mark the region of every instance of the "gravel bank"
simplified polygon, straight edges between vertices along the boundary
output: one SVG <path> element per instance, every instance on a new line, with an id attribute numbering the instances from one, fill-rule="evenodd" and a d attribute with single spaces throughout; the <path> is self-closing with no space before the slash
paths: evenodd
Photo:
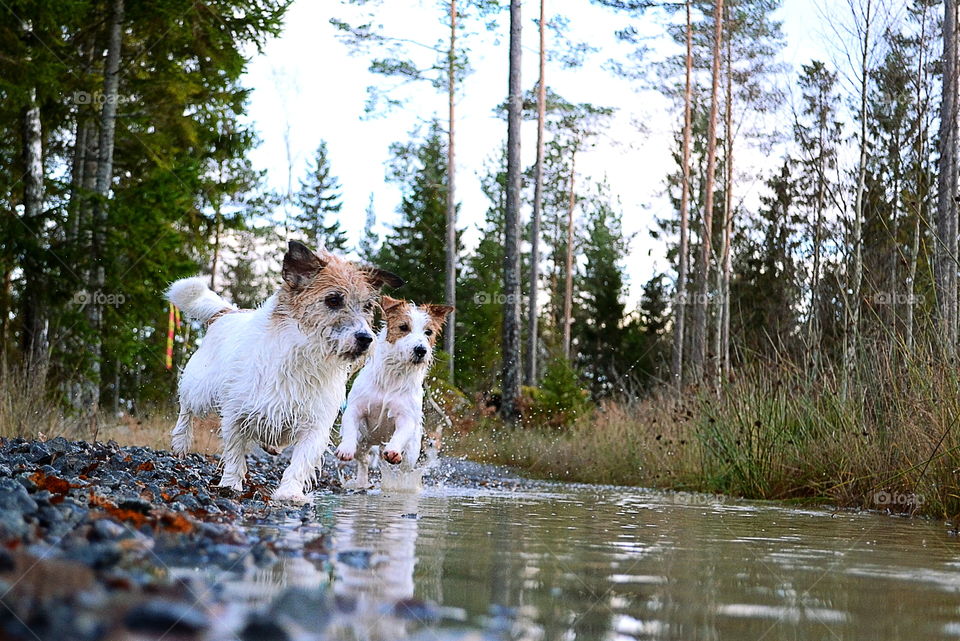
<path id="1" fill-rule="evenodd" d="M 243 612 L 241 621 L 231 620 L 227 634 L 223 621 L 230 601 L 213 586 L 193 577 L 179 577 L 170 568 L 192 566 L 227 572 L 252 565 L 265 570 L 288 559 L 307 560 L 322 569 L 332 552 L 310 506 L 294 507 L 270 504 L 267 499 L 281 477 L 284 461 L 268 455 L 248 456 L 249 476 L 243 495 L 214 486 L 219 477 L 216 457 L 193 454 L 181 460 L 167 452 L 107 443 L 70 442 L 60 437 L 46 442 L 0 439 L 0 607 L 0 639 L 78 641 L 101 639 L 231 639 L 253 640 L 311 638 L 338 608 L 350 608 L 325 594 L 294 589 L 284 592 L 265 609 Z M 428 471 L 424 483 L 509 490 L 538 485 L 499 467 L 445 458 Z M 258 523 L 310 523 L 315 536 L 297 547 L 279 539 L 276 529 L 256 527 Z M 321 492 L 344 492 L 329 456 L 317 488 Z M 403 617 L 432 617 L 430 604 L 397 603 Z"/>

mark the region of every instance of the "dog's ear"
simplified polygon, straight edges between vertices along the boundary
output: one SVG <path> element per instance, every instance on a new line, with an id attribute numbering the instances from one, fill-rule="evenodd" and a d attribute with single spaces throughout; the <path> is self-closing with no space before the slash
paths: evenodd
<path id="1" fill-rule="evenodd" d="M 288 245 L 288 249 L 283 259 L 282 278 L 292 289 L 300 289 L 313 279 L 326 265 L 324 261 L 302 243 L 291 239 Z"/>
<path id="2" fill-rule="evenodd" d="M 389 312 L 395 309 L 404 304 L 404 301 L 400 299 L 396 299 L 386 295 L 383 295 L 381 301 L 381 307 L 385 313 Z"/>
<path id="3" fill-rule="evenodd" d="M 449 314 L 455 310 L 455 308 L 447 305 L 429 304 L 424 306 L 427 312 L 441 327 Z"/>
<path id="4" fill-rule="evenodd" d="M 398 288 L 404 285 L 405 281 L 398 276 L 388 271 L 373 267 L 369 265 L 366 270 L 368 282 L 375 288 L 380 289 L 383 285 L 387 285 L 393 288 Z"/>

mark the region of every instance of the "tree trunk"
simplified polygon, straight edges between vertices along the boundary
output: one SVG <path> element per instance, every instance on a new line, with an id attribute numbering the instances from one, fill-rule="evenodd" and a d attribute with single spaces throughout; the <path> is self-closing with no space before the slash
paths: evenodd
<path id="1" fill-rule="evenodd" d="M 906 308 L 906 314 L 904 323 L 906 335 L 905 341 L 907 354 L 912 356 L 914 347 L 914 295 L 920 243 L 920 216 L 918 215 L 915 220 L 908 277 L 906 290 L 908 298 Z"/>
<path id="2" fill-rule="evenodd" d="M 520 219 L 521 185 L 520 131 L 522 110 L 521 63 L 521 0 L 510 0 L 509 82 L 507 149 L 507 190 L 505 222 L 504 275 L 503 337 L 502 348 L 503 353 L 501 414 L 509 424 L 516 421 L 518 410 L 520 370 Z"/>
<path id="3" fill-rule="evenodd" d="M 575 183 L 575 163 L 577 150 L 575 145 L 571 155 L 571 168 L 568 198 L 568 209 L 566 241 L 565 270 L 562 345 L 564 359 L 571 361 L 572 300 L 573 294 L 573 267 L 574 245 L 574 211 L 576 206 Z"/>
<path id="4" fill-rule="evenodd" d="M 105 65 L 96 179 L 96 197 L 94 201 L 92 226 L 94 277 L 90 294 L 95 295 L 104 289 L 106 270 L 105 240 L 107 225 L 107 201 L 109 197 L 112 179 L 112 169 L 119 81 L 120 55 L 124 9 L 124 0 L 113 0 L 110 21 L 109 41 Z M 92 328 L 90 347 L 93 358 L 86 402 L 88 415 L 93 418 L 99 409 L 102 353 L 102 306 L 90 303 L 87 307 Z"/>
<path id="5" fill-rule="evenodd" d="M 814 372 L 819 369 L 820 357 L 820 321 L 821 249 L 823 216 L 826 194 L 826 174 L 825 141 L 827 123 L 825 116 L 825 98 L 821 92 L 818 108 L 818 161 L 817 192 L 815 204 L 814 223 L 812 235 L 813 257 L 811 284 L 811 308 L 808 326 L 808 351 L 811 355 Z"/>
<path id="6" fill-rule="evenodd" d="M 952 354 L 956 347 L 957 286 L 956 265 L 957 241 L 957 212 L 955 199 L 957 195 L 957 113 L 958 97 L 957 0 L 944 0 L 943 40 L 943 83 L 940 122 L 940 155 L 939 162 L 936 258 L 936 288 L 940 327 L 939 334 L 946 350 Z"/>
<path id="7" fill-rule="evenodd" d="M 537 98 L 537 141 L 533 211 L 531 223 L 531 237 L 529 289 L 525 382 L 529 387 L 537 383 L 538 356 L 538 314 L 539 260 L 539 240 L 542 206 L 545 113 L 546 97 L 545 72 L 546 51 L 545 46 L 545 0 L 540 0 L 539 42 L 539 76 Z"/>
<path id="8" fill-rule="evenodd" d="M 682 176 L 680 216 L 680 242 L 678 262 L 678 273 L 674 304 L 675 324 L 674 329 L 671 374 L 678 391 L 682 388 L 683 380 L 684 348 L 685 341 L 684 330 L 686 308 L 689 302 L 686 295 L 688 266 L 690 171 L 692 80 L 692 39 L 691 0 L 685 0 L 686 16 L 686 46 L 685 69 L 684 116 L 682 152 Z"/>
<path id="9" fill-rule="evenodd" d="M 212 259 L 211 264 L 210 287 L 212 290 L 216 290 L 216 280 L 221 250 L 221 225 L 222 227 L 219 197 L 214 214 L 214 242 Z"/>
<path id="10" fill-rule="evenodd" d="M 850 277 L 847 296 L 846 331 L 846 339 L 844 343 L 844 390 L 855 369 L 859 355 L 860 335 L 860 303 L 862 283 L 862 229 L 867 159 L 867 104 L 868 98 L 870 33 L 873 17 L 871 0 L 867 0 L 863 37 L 861 44 L 860 87 L 860 105 L 859 109 L 860 131 L 858 171 L 854 207 L 854 217 L 850 244 L 853 250 L 852 273 Z"/>
<path id="11" fill-rule="evenodd" d="M 926 106 L 923 95 L 923 89 L 925 85 L 927 64 L 928 60 L 924 56 L 926 49 L 927 5 L 923 5 L 920 25 L 916 79 L 916 93 L 915 98 L 917 107 L 916 122 L 916 137 L 914 142 L 915 156 L 914 162 L 920 167 L 926 167 L 926 161 L 929 157 L 926 141 Z M 907 354 L 912 357 L 914 352 L 915 334 L 914 322 L 915 286 L 920 246 L 921 221 L 923 214 L 924 195 L 918 194 L 915 204 L 915 216 L 906 289 L 908 297 L 904 322 L 906 335 L 905 340 Z"/>
<path id="12" fill-rule="evenodd" d="M 444 333 L 444 343 L 448 358 L 448 374 L 450 383 L 454 382 L 455 363 L 456 297 L 457 259 L 456 211 L 455 196 L 455 113 L 456 45 L 457 12 L 456 0 L 450 0 L 450 39 L 448 55 L 448 144 L 447 171 L 446 230 L 445 303 L 455 309 L 449 314 Z"/>
<path id="13" fill-rule="evenodd" d="M 66 235 L 68 243 L 77 242 L 80 238 L 82 226 L 80 201 L 80 194 L 84 181 L 83 173 L 86 165 L 84 155 L 87 145 L 87 138 L 90 133 L 89 121 L 78 112 L 75 133 L 74 147 L 68 205 L 68 225 Z"/>
<path id="14" fill-rule="evenodd" d="M 44 178 L 41 117 L 36 88 L 32 86 L 29 91 L 29 105 L 22 113 L 22 132 L 24 173 L 23 178 L 23 222 L 31 234 L 27 239 L 30 245 L 24 252 L 23 277 L 27 283 L 22 304 L 22 352 L 29 368 L 40 367 L 46 352 L 46 341 L 42 305 L 39 297 L 42 285 L 39 280 L 41 267 L 37 259 L 38 246 L 34 246 L 41 230 L 44 205 Z"/>
<path id="15" fill-rule="evenodd" d="M 708 292 L 709 271 L 711 264 L 714 196 L 716 161 L 716 131 L 718 104 L 718 91 L 723 30 L 723 0 L 716 0 L 714 15 L 715 28 L 713 52 L 710 113 L 708 126 L 707 165 L 705 204 L 703 215 L 702 244 L 699 269 L 697 275 L 697 297 L 694 303 L 693 359 L 691 373 L 696 382 L 703 382 L 707 360 Z"/>
<path id="16" fill-rule="evenodd" d="M 725 152 L 724 227 L 722 246 L 722 276 L 720 290 L 720 302 L 716 356 L 719 361 L 717 385 L 718 389 L 722 378 L 729 376 L 730 366 L 730 341 L 729 337 L 730 319 L 730 283 L 732 264 L 731 240 L 733 220 L 732 199 L 734 168 L 733 145 L 732 99 L 732 58 L 731 39 L 728 34 L 726 45 L 727 51 L 725 122 Z"/>

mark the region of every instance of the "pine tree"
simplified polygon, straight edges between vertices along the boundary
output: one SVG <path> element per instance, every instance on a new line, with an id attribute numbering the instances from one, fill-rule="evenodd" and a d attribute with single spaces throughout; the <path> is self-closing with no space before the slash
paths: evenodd
<path id="1" fill-rule="evenodd" d="M 788 158 L 766 182 L 767 193 L 761 195 L 761 206 L 751 220 L 745 220 L 742 232 L 737 240 L 736 278 L 731 282 L 732 333 L 738 337 L 738 345 L 743 353 L 773 358 L 787 354 L 800 355 L 795 343 L 802 274 L 799 258 L 802 234 L 800 227 L 801 220 L 797 213 L 797 199 L 791 163 Z"/>
<path id="2" fill-rule="evenodd" d="M 629 250 L 629 240 L 622 232 L 621 214 L 616 210 L 617 204 L 612 201 L 607 184 L 600 184 L 584 203 L 586 230 L 581 249 L 584 261 L 577 275 L 577 319 L 575 327 L 576 364 L 589 382 L 595 396 L 609 394 L 618 384 L 623 373 L 620 368 L 619 349 L 623 339 L 623 331 L 625 284 L 622 264 Z"/>
<path id="3" fill-rule="evenodd" d="M 461 357 L 457 360 L 457 381 L 464 389 L 478 393 L 486 392 L 496 387 L 496 375 L 500 361 L 502 334 L 504 233 L 506 181 L 505 155 L 501 155 L 498 163 L 489 163 L 487 172 L 481 176 L 481 186 L 489 204 L 479 242 L 474 251 L 465 258 L 458 287 L 461 292 L 461 308 L 458 318 L 463 339 L 460 348 Z"/>
<path id="4" fill-rule="evenodd" d="M 375 230 L 376 222 L 376 212 L 374 206 L 374 196 L 371 192 L 367 208 L 365 214 L 365 223 L 362 236 L 357 249 L 359 255 L 361 259 L 367 262 L 373 262 L 378 252 L 379 240 L 379 236 Z"/>
<path id="5" fill-rule="evenodd" d="M 444 280 L 438 277 L 443 274 L 446 258 L 444 230 L 446 215 L 445 180 L 446 174 L 446 150 L 441 128 L 434 122 L 424 139 L 404 145 L 393 145 L 394 163 L 392 180 L 399 181 L 404 193 L 399 210 L 402 219 L 385 236 L 374 263 L 379 267 L 397 274 L 407 281 L 403 291 L 404 297 L 419 302 L 434 302 L 444 300 Z"/>
<path id="6" fill-rule="evenodd" d="M 217 141 L 242 112 L 247 91 L 238 85 L 251 49 L 279 30 L 286 3 L 266 1 L 235 11 L 237 3 L 195 3 L 167 0 L 151 5 L 114 1 L 94 3 L 83 0 L 69 3 L 35 2 L 4 8 L 0 37 L 7 45 L 0 69 L 5 99 L 0 107 L 1 208 L 15 213 L 23 207 L 28 218 L 3 229 L 1 344 L 10 361 L 28 359 L 35 348 L 49 355 L 49 381 L 88 417 L 99 409 L 101 394 L 110 394 L 118 406 L 123 396 L 166 398 L 173 380 L 158 357 L 155 338 L 161 332 L 156 296 L 173 278 L 196 272 L 209 256 L 211 164 L 222 150 Z M 41 174 L 26 174 L 21 160 L 42 157 Z M 253 143 L 236 144 L 226 156 L 243 157 Z M 94 303 L 93 296 L 122 302 L 115 305 Z M 57 328 L 56 341 L 47 341 L 45 328 Z M 39 141 L 41 156 L 33 152 Z"/>
<path id="7" fill-rule="evenodd" d="M 521 78 L 522 42 L 521 0 L 510 0 L 508 86 L 507 149 L 507 174 L 504 230 L 504 294 L 506 299 L 503 308 L 502 370 L 501 385 L 501 414 L 508 423 L 515 423 L 519 412 L 518 404 L 522 371 L 520 355 L 521 345 L 521 325 L 520 300 L 521 294 L 520 217 L 522 170 L 520 165 L 522 104 L 523 100 Z"/>
<path id="8" fill-rule="evenodd" d="M 838 151 L 842 141 L 842 128 L 838 119 L 839 97 L 836 92 L 837 77 L 819 60 L 802 66 L 799 84 L 802 97 L 801 112 L 796 118 L 794 136 L 800 151 L 798 162 L 799 168 L 796 186 L 798 204 L 806 210 L 809 226 L 811 275 L 809 289 L 809 312 L 806 324 L 805 338 L 813 366 L 817 367 L 820 354 L 825 299 L 823 293 L 825 254 L 825 243 L 832 233 L 828 213 L 836 208 L 839 177 L 837 173 Z"/>
<path id="9" fill-rule="evenodd" d="M 293 218 L 293 227 L 304 236 L 309 246 L 341 253 L 346 251 L 348 246 L 347 238 L 337 218 L 342 208 L 339 180 L 332 174 L 326 141 L 321 141 L 317 149 L 312 166 L 300 183 L 300 188 L 296 194 L 295 199 L 300 211 Z"/>

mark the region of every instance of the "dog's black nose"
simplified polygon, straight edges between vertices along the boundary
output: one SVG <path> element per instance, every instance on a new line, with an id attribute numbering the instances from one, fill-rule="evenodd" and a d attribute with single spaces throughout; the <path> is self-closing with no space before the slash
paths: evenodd
<path id="1" fill-rule="evenodd" d="M 358 345 L 361 349 L 365 349 L 371 344 L 373 340 L 373 336 L 367 332 L 363 331 L 355 333 L 355 339 Z"/>
<path id="2" fill-rule="evenodd" d="M 414 355 L 418 359 L 422 359 L 426 355 L 427 351 L 426 347 L 422 345 L 417 345 L 413 350 Z"/>

